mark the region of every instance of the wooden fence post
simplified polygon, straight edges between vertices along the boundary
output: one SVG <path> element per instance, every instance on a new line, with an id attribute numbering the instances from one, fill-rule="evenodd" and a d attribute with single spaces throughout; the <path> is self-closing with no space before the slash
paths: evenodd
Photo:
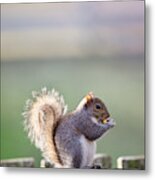
<path id="1" fill-rule="evenodd" d="M 101 166 L 102 169 L 111 169 L 112 167 L 112 160 L 111 156 L 110 156 L 106 154 L 96 154 L 94 158 L 94 162 L 93 163 L 94 165 L 98 165 Z"/>
<path id="2" fill-rule="evenodd" d="M 119 157 L 117 160 L 117 168 L 120 169 L 124 169 L 128 170 L 129 169 L 133 169 L 144 170 L 145 168 L 145 159 L 143 155 L 139 156 L 127 156 Z"/>
<path id="3" fill-rule="evenodd" d="M 0 162 L 0 166 L 3 167 L 34 167 L 34 158 L 15 158 L 17 159 L 13 159 L 1 160 Z"/>

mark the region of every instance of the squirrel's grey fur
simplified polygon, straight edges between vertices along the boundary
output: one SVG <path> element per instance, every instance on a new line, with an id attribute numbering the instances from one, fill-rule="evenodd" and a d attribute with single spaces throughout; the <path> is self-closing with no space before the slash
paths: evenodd
<path id="1" fill-rule="evenodd" d="M 33 92 L 33 100 L 28 100 L 25 111 L 23 114 L 25 119 L 24 124 L 25 129 L 28 131 L 28 136 L 31 140 L 42 152 L 45 159 L 51 163 L 54 163 L 56 167 L 73 168 L 81 168 L 92 165 L 93 157 L 95 150 L 95 140 L 99 138 L 110 128 L 114 126 L 114 123 L 110 118 L 108 124 L 102 124 L 92 119 L 93 116 L 91 106 L 89 109 L 85 106 L 87 102 L 86 103 L 86 98 L 82 100 L 76 110 L 70 113 L 66 114 L 67 108 L 64 102 L 63 97 L 58 94 L 55 90 L 49 91 L 44 87 L 39 94 L 39 92 Z M 109 118 L 109 114 L 106 108 L 103 103 L 103 107 L 106 113 L 105 118 Z M 93 97 L 98 101 L 100 102 L 100 99 Z"/>

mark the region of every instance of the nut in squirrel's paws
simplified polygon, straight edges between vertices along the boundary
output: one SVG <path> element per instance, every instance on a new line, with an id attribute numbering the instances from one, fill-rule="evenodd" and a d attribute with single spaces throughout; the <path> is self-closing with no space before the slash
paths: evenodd
<path id="1" fill-rule="evenodd" d="M 107 125 L 112 128 L 113 127 L 117 124 L 116 123 L 114 120 L 115 119 L 113 119 L 109 117 L 109 118 L 104 119 L 102 120 L 102 124 Z"/>

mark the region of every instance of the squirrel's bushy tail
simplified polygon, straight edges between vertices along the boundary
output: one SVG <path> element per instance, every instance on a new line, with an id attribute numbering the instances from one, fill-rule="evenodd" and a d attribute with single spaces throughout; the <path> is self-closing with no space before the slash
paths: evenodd
<path id="1" fill-rule="evenodd" d="M 32 100 L 28 100 L 26 104 L 25 112 L 23 114 L 25 120 L 24 121 L 24 126 L 25 128 L 28 132 L 28 136 L 31 140 L 36 146 L 38 148 L 43 152 L 43 156 L 45 157 L 47 161 L 57 164 L 61 164 L 59 159 L 55 145 L 54 138 L 54 131 L 57 124 L 61 117 L 66 113 L 67 107 L 64 102 L 63 96 L 59 96 L 58 92 L 57 92 L 53 89 L 52 91 L 48 91 L 46 90 L 48 89 L 44 88 L 39 92 L 32 92 L 32 96 L 33 96 Z"/>

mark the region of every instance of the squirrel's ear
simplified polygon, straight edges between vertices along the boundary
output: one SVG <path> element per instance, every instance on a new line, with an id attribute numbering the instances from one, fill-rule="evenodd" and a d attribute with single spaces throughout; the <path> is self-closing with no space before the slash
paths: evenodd
<path id="1" fill-rule="evenodd" d="M 89 92 L 85 97 L 86 99 L 87 104 L 88 103 L 92 101 L 93 101 L 94 97 L 94 96 L 93 92 Z"/>
<path id="2" fill-rule="evenodd" d="M 88 107 L 89 104 L 93 102 L 95 96 L 94 96 L 93 92 L 89 92 L 85 97 L 86 101 L 85 107 Z"/>
<path id="3" fill-rule="evenodd" d="M 81 101 L 77 107 L 78 110 L 84 107 L 87 108 L 88 106 L 88 104 L 89 106 L 91 102 L 92 103 L 94 98 L 94 94 L 91 92 L 87 94 Z"/>

